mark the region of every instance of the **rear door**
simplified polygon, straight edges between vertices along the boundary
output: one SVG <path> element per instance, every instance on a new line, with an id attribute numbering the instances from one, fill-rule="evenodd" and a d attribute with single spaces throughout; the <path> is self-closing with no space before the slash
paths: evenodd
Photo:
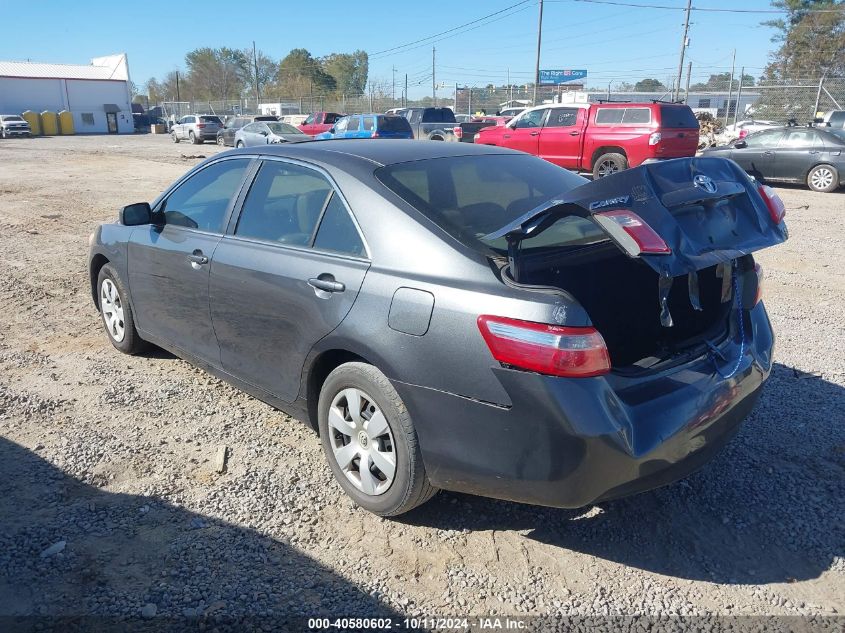
<path id="1" fill-rule="evenodd" d="M 776 158 L 775 154 L 779 141 L 783 135 L 783 129 L 774 129 L 751 134 L 740 141 L 740 148 L 735 145 L 730 157 L 749 174 L 760 180 L 775 177 L 775 164 Z"/>
<path id="2" fill-rule="evenodd" d="M 369 259 L 362 236 L 340 192 L 325 172 L 304 164 L 269 158 L 264 160 L 245 198 L 238 219 L 234 218 L 216 250 L 211 269 L 210 308 L 224 369 L 233 375 L 286 401 L 293 401 L 297 396 L 305 357 L 316 342 L 337 327 L 348 312 L 356 298 L 369 265 Z"/>
<path id="3" fill-rule="evenodd" d="M 659 146 L 660 150 L 659 155 L 664 158 L 690 157 L 696 155 L 699 139 L 699 123 L 691 109 L 684 105 L 659 105 L 659 112 L 660 119 L 658 130 L 660 134 Z"/>
<path id="4" fill-rule="evenodd" d="M 515 122 L 514 127 L 502 135 L 503 146 L 528 153 L 534 155 L 538 155 L 539 151 L 539 146 L 540 134 L 544 122 L 549 111 L 548 109 L 539 109 L 528 112 Z"/>
<path id="5" fill-rule="evenodd" d="M 803 182 L 809 170 L 823 159 L 825 148 L 821 135 L 815 129 L 794 127 L 787 129 L 779 141 L 775 151 L 775 156 L 772 171 L 772 178 L 779 180 L 798 182 Z"/>
<path id="6" fill-rule="evenodd" d="M 128 262 L 129 286 L 136 320 L 140 329 L 204 361 L 219 365 L 219 353 L 211 322 L 208 299 L 209 264 L 223 233 L 232 205 L 238 194 L 251 159 L 247 158 L 224 158 L 208 165 L 181 182 L 157 205 L 155 211 L 164 215 L 164 224 L 160 226 L 147 225 L 135 228 L 128 243 Z"/>
<path id="7" fill-rule="evenodd" d="M 357 138 L 362 136 L 360 132 L 361 120 L 362 117 L 358 116 L 352 116 L 348 118 L 346 129 L 340 136 L 340 138 Z"/>
<path id="8" fill-rule="evenodd" d="M 583 138 L 582 132 L 586 121 L 586 116 L 587 109 L 571 107 L 550 108 L 544 127 L 540 131 L 538 155 L 548 161 L 565 168 L 576 169 L 580 166 L 580 161 Z"/>

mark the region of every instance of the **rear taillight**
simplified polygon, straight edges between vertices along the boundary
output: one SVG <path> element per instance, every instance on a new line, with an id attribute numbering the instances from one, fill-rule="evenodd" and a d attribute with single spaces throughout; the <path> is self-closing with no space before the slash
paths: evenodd
<path id="1" fill-rule="evenodd" d="M 197 126 L 198 129 L 202 129 L 206 127 L 206 124 L 202 123 L 198 123 Z"/>
<path id="2" fill-rule="evenodd" d="M 611 366 L 607 347 L 601 335 L 593 327 L 569 327 L 537 323 L 497 316 L 481 315 L 477 321 L 478 327 L 494 358 L 501 363 L 522 369 L 555 376 L 576 377 L 590 377 L 607 373 Z"/>
<path id="3" fill-rule="evenodd" d="M 457 139 L 462 139 L 463 129 L 459 126 L 457 126 L 453 128 L 453 130 L 454 134 Z"/>
<path id="4" fill-rule="evenodd" d="M 757 288 L 754 302 L 754 306 L 758 304 L 762 298 L 763 290 L 764 276 L 764 272 L 762 267 L 759 263 L 755 263 L 755 272 L 757 279 Z"/>
<path id="5" fill-rule="evenodd" d="M 773 221 L 776 225 L 781 223 L 783 221 L 785 214 L 785 206 L 782 200 L 772 188 L 766 185 L 759 185 L 758 190 L 767 206 L 768 210 Z"/>
<path id="6" fill-rule="evenodd" d="M 650 134 L 649 139 L 649 145 L 652 146 L 656 145 L 660 142 L 662 138 L 662 134 L 659 132 L 654 132 Z"/>
<path id="7" fill-rule="evenodd" d="M 740 139 L 744 139 L 748 134 L 748 131 L 744 129 L 740 130 L 738 138 Z"/>
<path id="8" fill-rule="evenodd" d="M 627 210 L 613 210 L 593 215 L 596 220 L 604 230 L 620 244 L 630 256 L 635 257 L 641 254 L 670 254 L 671 250 L 664 240 L 643 220 L 636 214 Z"/>
<path id="9" fill-rule="evenodd" d="M 473 138 L 474 141 L 478 141 L 480 138 L 480 133 L 476 133 Z"/>

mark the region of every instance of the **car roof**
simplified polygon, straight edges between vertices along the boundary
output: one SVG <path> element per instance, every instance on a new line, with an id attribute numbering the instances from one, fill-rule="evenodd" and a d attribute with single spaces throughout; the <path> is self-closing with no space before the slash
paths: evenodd
<path id="1" fill-rule="evenodd" d="M 315 160 L 330 164 L 340 164 L 349 159 L 366 161 L 379 166 L 430 159 L 448 157 L 504 154 L 513 155 L 524 155 L 524 153 L 500 147 L 462 143 L 408 140 L 331 139 L 300 142 L 281 145 L 271 145 L 237 149 L 226 153 L 238 153 L 295 158 L 303 160 Z"/>

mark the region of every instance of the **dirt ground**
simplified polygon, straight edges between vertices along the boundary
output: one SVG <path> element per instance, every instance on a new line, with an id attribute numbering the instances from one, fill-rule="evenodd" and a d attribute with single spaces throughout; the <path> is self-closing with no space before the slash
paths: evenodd
<path id="1" fill-rule="evenodd" d="M 113 220 L 122 204 L 153 199 L 165 186 L 218 147 L 173 144 L 167 136 L 28 138 L 0 142 L 0 616 L 47 615 L 202 618 L 275 614 L 334 615 L 630 614 L 827 615 L 845 612 L 845 267 L 845 191 L 820 195 L 798 187 L 777 189 L 786 202 L 790 241 L 758 256 L 766 271 L 765 301 L 777 334 L 776 365 L 764 395 L 738 437 L 706 468 L 677 484 L 632 498 L 574 511 L 546 509 L 446 493 L 398 520 L 382 520 L 354 507 L 333 482 L 316 436 L 303 425 L 164 352 L 125 357 L 109 345 L 91 301 L 87 269 L 87 238 L 98 223 Z M 211 463 L 220 445 L 230 447 L 229 471 L 218 475 Z"/>

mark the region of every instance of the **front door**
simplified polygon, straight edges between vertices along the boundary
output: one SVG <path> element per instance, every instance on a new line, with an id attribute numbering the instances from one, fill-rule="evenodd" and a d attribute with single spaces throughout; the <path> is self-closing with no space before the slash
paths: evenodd
<path id="1" fill-rule="evenodd" d="M 247 157 L 217 161 L 194 173 L 174 188 L 155 210 L 157 215 L 165 217 L 163 226 L 138 226 L 132 234 L 128 247 L 129 287 L 136 319 L 139 329 L 204 361 L 219 365 L 219 351 L 212 327 L 208 302 L 208 286 L 210 262 L 219 241 L 233 201 L 239 190 L 250 161 Z"/>
<path id="2" fill-rule="evenodd" d="M 738 148 L 734 148 L 731 152 L 730 158 L 738 164 L 749 174 L 760 180 L 774 177 L 775 163 L 775 152 L 779 140 L 783 134 L 783 130 L 778 129 L 760 132 L 756 134 L 750 135 L 741 141 L 746 146 Z"/>
<path id="3" fill-rule="evenodd" d="M 232 375 L 289 402 L 297 398 L 304 360 L 314 344 L 338 326 L 350 309 L 358 293 L 369 264 L 363 241 L 343 200 L 324 174 L 312 168 L 279 160 L 266 159 L 250 187 L 237 223 L 221 240 L 212 260 L 210 282 L 210 310 L 220 348 L 223 368 Z"/>
<path id="4" fill-rule="evenodd" d="M 118 134 L 117 113 L 110 112 L 106 113 L 108 134 Z"/>
<path id="5" fill-rule="evenodd" d="M 519 118 L 515 123 L 513 128 L 503 134 L 503 143 L 506 147 L 526 152 L 533 155 L 537 155 L 539 151 L 539 142 L 540 132 L 548 109 L 539 109 L 528 112 Z"/>
<path id="6" fill-rule="evenodd" d="M 548 117 L 540 135 L 538 155 L 552 163 L 565 168 L 576 169 L 580 166 L 582 135 L 587 109 L 570 107 L 570 108 L 551 108 Z M 579 111 L 582 115 L 579 121 Z"/>

